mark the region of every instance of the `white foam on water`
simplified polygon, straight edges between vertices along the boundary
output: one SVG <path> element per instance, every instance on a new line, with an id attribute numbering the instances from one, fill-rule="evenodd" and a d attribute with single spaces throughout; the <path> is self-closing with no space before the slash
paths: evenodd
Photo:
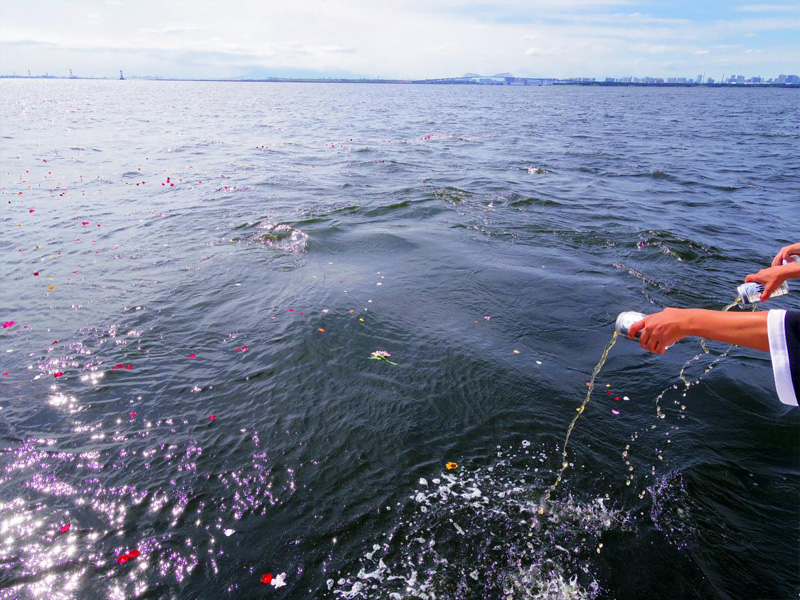
<path id="1" fill-rule="evenodd" d="M 259 230 L 253 241 L 257 241 L 272 249 L 282 252 L 293 253 L 301 253 L 305 252 L 307 241 L 309 236 L 299 229 L 293 228 L 285 223 L 277 223 L 267 220 L 260 222 L 257 228 Z"/>
<path id="2" fill-rule="evenodd" d="M 362 599 L 494 597 L 507 599 L 590 600 L 598 597 L 602 590 L 593 572 L 593 565 L 602 546 L 601 539 L 605 532 L 628 527 L 628 517 L 604 498 L 553 498 L 544 503 L 542 498 L 553 470 L 538 467 L 547 457 L 531 452 L 526 444 L 519 454 L 500 451 L 494 464 L 472 470 L 461 467 L 459 472 L 443 472 L 436 477 L 422 478 L 409 494 L 396 522 L 376 540 L 349 573 L 344 572 L 328 582 L 329 597 L 346 599 Z"/>

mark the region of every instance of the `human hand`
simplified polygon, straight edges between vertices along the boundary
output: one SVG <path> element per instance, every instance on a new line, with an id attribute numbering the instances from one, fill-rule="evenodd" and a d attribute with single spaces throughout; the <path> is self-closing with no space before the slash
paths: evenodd
<path id="1" fill-rule="evenodd" d="M 792 270 L 793 265 L 780 265 L 763 269 L 756 273 L 748 275 L 745 279 L 746 283 L 754 282 L 764 284 L 764 289 L 761 296 L 761 302 L 767 301 L 773 292 L 785 282 L 789 277 L 789 271 Z M 786 267 L 790 267 L 788 270 Z"/>
<path id="2" fill-rule="evenodd" d="M 650 315 L 630 326 L 628 334 L 632 340 L 641 331 L 639 340 L 642 348 L 657 354 L 664 354 L 667 348 L 688 335 L 686 331 L 687 313 L 684 309 L 666 308 L 662 312 Z"/>
<path id="3" fill-rule="evenodd" d="M 796 254 L 800 255 L 800 242 L 793 244 L 783 247 L 775 257 L 772 262 L 773 267 L 782 265 L 783 260 L 789 260 L 790 255 Z"/>

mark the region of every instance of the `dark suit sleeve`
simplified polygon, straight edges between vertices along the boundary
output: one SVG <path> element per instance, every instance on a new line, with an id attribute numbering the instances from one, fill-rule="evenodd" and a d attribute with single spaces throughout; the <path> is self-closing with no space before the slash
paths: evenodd
<path id="1" fill-rule="evenodd" d="M 800 311 L 770 310 L 768 317 L 768 328 L 770 351 L 776 387 L 780 401 L 791 406 L 798 406 L 798 398 L 800 398 Z"/>

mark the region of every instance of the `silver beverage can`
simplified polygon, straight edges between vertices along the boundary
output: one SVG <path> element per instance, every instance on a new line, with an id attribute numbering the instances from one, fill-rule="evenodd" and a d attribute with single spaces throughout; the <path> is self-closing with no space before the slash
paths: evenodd
<path id="1" fill-rule="evenodd" d="M 765 288 L 764 284 L 753 282 L 741 284 L 737 289 L 737 293 L 741 299 L 743 305 L 748 306 L 754 305 L 761 301 L 761 295 Z M 772 292 L 770 298 L 777 297 L 788 293 L 788 284 L 785 282 Z"/>
<path id="2" fill-rule="evenodd" d="M 633 324 L 642 320 L 648 315 L 633 311 L 627 311 L 619 314 L 616 320 L 615 328 L 618 334 L 627 338 L 629 329 Z M 641 332 L 638 333 L 635 339 L 640 337 Z"/>

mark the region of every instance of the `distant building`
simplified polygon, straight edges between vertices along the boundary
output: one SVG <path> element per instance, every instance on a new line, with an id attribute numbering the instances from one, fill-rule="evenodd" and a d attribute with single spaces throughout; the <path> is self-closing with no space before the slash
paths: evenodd
<path id="1" fill-rule="evenodd" d="M 709 84 L 714 84 L 715 82 L 715 80 L 713 78 L 709 77 L 706 79 L 706 83 Z"/>
<path id="2" fill-rule="evenodd" d="M 784 83 L 793 84 L 799 84 L 800 82 L 800 77 L 797 75 L 787 75 L 786 78 L 786 82 Z"/>
<path id="3" fill-rule="evenodd" d="M 478 76 L 469 79 L 474 83 L 487 84 L 505 84 L 506 82 L 504 77 L 497 77 L 493 76 L 489 77 L 485 76 Z"/>

